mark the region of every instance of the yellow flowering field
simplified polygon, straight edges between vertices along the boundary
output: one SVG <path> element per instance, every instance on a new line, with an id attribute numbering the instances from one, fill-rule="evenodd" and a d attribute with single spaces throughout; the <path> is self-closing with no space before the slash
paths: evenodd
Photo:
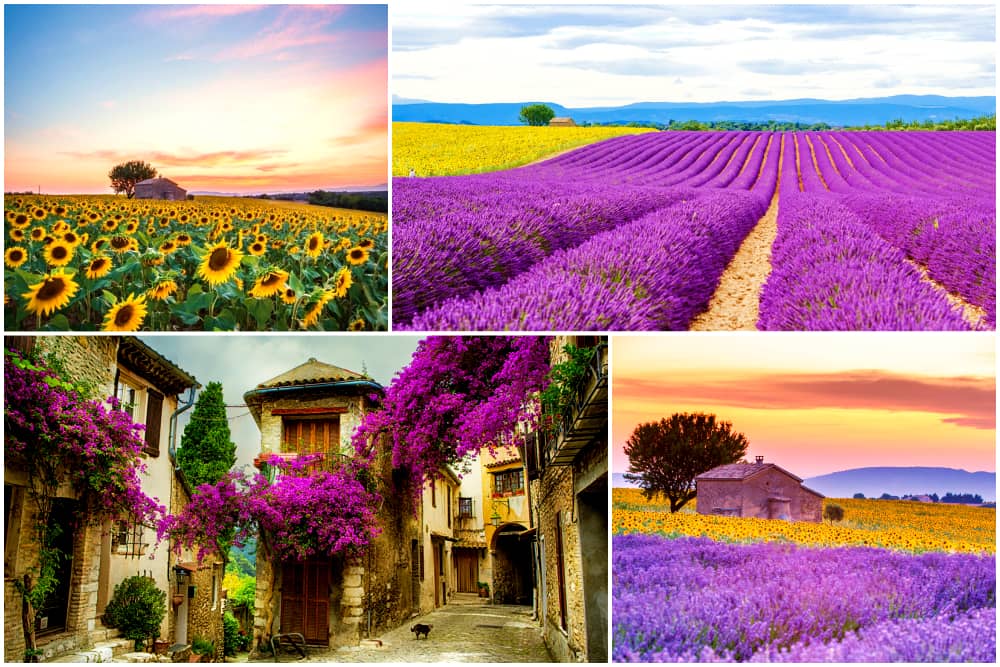
<path id="1" fill-rule="evenodd" d="M 834 503 L 844 508 L 844 521 L 837 523 L 825 521 L 821 524 L 750 518 L 723 517 L 696 514 L 694 500 L 675 514 L 669 513 L 669 502 L 659 497 L 647 502 L 639 489 L 613 488 L 612 524 L 616 533 L 659 533 L 667 535 L 704 536 L 717 540 L 734 542 L 785 541 L 817 546 L 864 545 L 916 552 L 931 551 L 996 553 L 995 509 L 936 503 L 843 499 L 826 499 L 825 504 Z"/>
<path id="2" fill-rule="evenodd" d="M 387 327 L 388 263 L 388 222 L 385 214 L 245 198 L 203 197 L 187 201 L 137 200 L 114 196 L 20 196 L 5 196 L 4 309 L 6 330 L 93 330 L 116 331 L 161 330 L 383 330 Z"/>
<path id="3" fill-rule="evenodd" d="M 469 126 L 431 123 L 393 122 L 392 127 L 392 176 L 408 176 L 412 168 L 418 177 L 467 174 L 496 171 L 521 166 L 570 149 L 624 135 L 638 134 L 656 131 L 649 128 L 599 127 Z"/>

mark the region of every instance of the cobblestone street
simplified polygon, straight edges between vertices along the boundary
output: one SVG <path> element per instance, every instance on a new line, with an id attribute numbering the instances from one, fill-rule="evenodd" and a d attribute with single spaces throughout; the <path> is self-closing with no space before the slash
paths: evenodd
<path id="1" fill-rule="evenodd" d="M 379 648 L 368 641 L 357 647 L 348 647 L 320 652 L 311 649 L 306 662 L 514 662 L 527 663 L 548 662 L 553 661 L 541 638 L 540 628 L 531 620 L 531 607 L 509 605 L 486 605 L 473 596 L 457 597 L 448 605 L 407 622 L 400 627 L 383 633 L 375 638 L 383 642 Z M 410 628 L 415 622 L 434 626 L 427 639 L 416 639 Z M 294 662 L 296 658 L 289 656 L 282 661 Z"/>

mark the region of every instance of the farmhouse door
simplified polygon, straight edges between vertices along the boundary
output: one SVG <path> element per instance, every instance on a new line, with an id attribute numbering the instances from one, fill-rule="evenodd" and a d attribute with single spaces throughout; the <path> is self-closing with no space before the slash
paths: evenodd
<path id="1" fill-rule="evenodd" d="M 331 563 L 318 560 L 284 564 L 282 572 L 281 623 L 281 633 L 299 632 L 303 635 L 307 643 L 329 645 L 329 606 L 331 571 Z"/>
<path id="2" fill-rule="evenodd" d="M 457 591 L 465 593 L 474 593 L 478 592 L 477 584 L 478 580 L 478 559 L 476 551 L 467 549 L 453 549 L 455 563 L 457 575 Z"/>

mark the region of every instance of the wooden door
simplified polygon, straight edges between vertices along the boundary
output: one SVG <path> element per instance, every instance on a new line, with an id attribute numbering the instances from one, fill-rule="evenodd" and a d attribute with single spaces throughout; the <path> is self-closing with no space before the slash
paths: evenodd
<path id="1" fill-rule="evenodd" d="M 282 572 L 281 633 L 297 632 L 302 634 L 308 643 L 328 645 L 329 641 L 329 605 L 331 566 L 329 562 L 321 561 L 307 561 L 303 562 L 284 564 Z"/>
<path id="2" fill-rule="evenodd" d="M 477 593 L 478 589 L 477 585 L 478 581 L 478 559 L 476 551 L 465 549 L 453 549 L 457 578 L 457 591 L 465 593 Z"/>
<path id="3" fill-rule="evenodd" d="M 435 607 L 441 606 L 440 584 L 441 578 L 441 561 L 438 541 L 432 542 L 433 560 L 434 602 Z"/>

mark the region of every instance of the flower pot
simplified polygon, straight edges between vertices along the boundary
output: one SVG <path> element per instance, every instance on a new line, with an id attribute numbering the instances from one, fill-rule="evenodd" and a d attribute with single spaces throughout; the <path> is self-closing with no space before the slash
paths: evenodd
<path id="1" fill-rule="evenodd" d="M 182 594 L 173 594 L 171 601 L 174 608 L 179 607 L 183 603 L 184 597 Z"/>

